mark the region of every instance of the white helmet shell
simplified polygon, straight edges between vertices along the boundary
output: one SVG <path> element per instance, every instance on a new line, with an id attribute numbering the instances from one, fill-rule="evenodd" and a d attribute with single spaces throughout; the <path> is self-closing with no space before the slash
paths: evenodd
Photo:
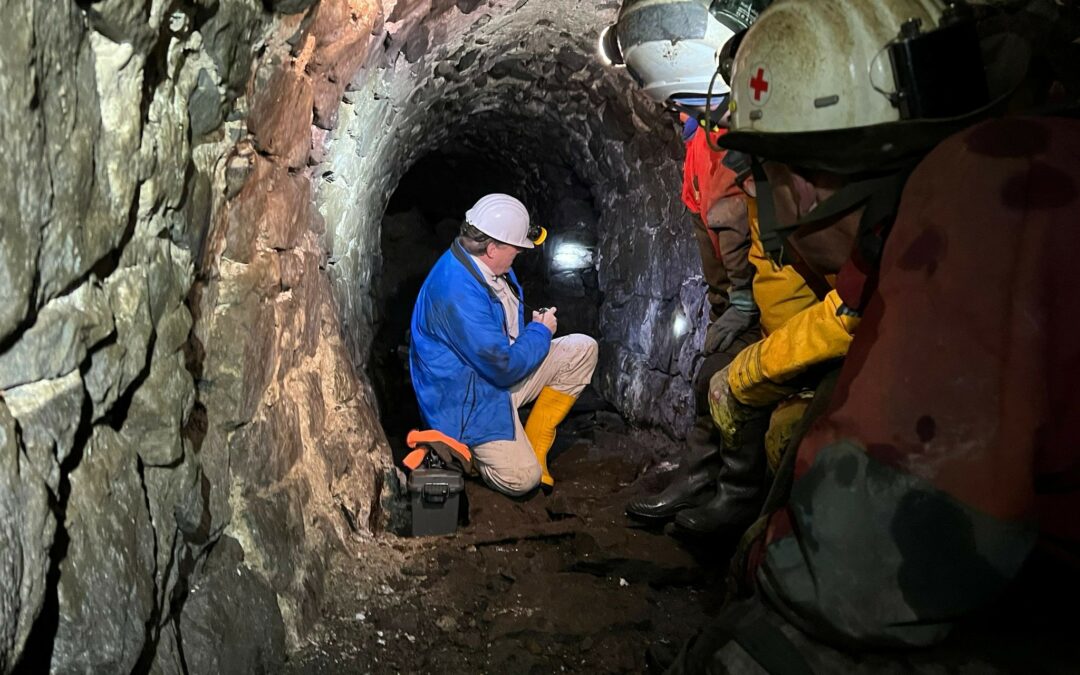
<path id="1" fill-rule="evenodd" d="M 530 249 L 542 242 L 546 236 L 546 230 L 539 228 L 541 234 L 534 240 L 529 239 L 530 223 L 530 216 L 524 204 L 512 196 L 500 193 L 492 193 L 481 198 L 465 214 L 465 221 L 482 232 L 501 242 L 523 248 Z"/>
<path id="2" fill-rule="evenodd" d="M 790 133 L 850 129 L 900 121 L 900 112 L 886 95 L 896 90 L 886 45 L 898 36 L 904 21 L 919 18 L 925 31 L 937 26 L 945 5 L 937 0 L 781 0 L 766 10 L 749 30 L 738 49 L 732 69 L 731 124 L 733 132 Z"/>
<path id="3" fill-rule="evenodd" d="M 658 102 L 663 102 L 676 95 L 703 97 L 708 94 L 711 82 L 714 96 L 728 93 L 728 86 L 721 77 L 713 77 L 717 69 L 717 53 L 736 32 L 746 27 L 756 18 L 760 1 L 746 0 L 659 0 L 626 0 L 621 10 L 617 26 L 618 42 L 624 62 L 639 82 L 646 96 Z"/>

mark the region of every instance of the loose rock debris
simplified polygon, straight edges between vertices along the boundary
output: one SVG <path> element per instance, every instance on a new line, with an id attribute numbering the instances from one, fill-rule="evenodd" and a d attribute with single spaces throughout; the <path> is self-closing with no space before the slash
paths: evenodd
<path id="1" fill-rule="evenodd" d="M 574 435 L 572 422 L 553 463 L 557 484 L 553 495 L 514 501 L 470 480 L 466 490 L 470 521 L 453 536 L 417 539 L 387 534 L 355 540 L 356 558 L 334 561 L 329 604 L 323 624 L 312 633 L 309 646 L 290 658 L 288 673 L 453 673 L 644 672 L 647 648 L 652 642 L 680 643 L 701 625 L 719 602 L 726 558 L 716 551 L 695 551 L 661 532 L 637 527 L 622 514 L 625 501 L 651 486 L 652 474 L 639 481 L 643 469 L 678 449 L 670 440 L 656 434 L 628 429 Z"/>

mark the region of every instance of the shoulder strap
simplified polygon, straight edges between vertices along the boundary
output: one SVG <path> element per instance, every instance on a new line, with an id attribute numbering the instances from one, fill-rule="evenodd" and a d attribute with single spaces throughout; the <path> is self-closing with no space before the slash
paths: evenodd
<path id="1" fill-rule="evenodd" d="M 524 307 L 523 289 L 516 276 L 512 268 L 508 272 L 503 275 L 507 282 L 509 287 L 513 288 L 517 295 L 520 305 Z"/>
<path id="2" fill-rule="evenodd" d="M 857 245 L 859 255 L 875 269 L 879 267 L 886 240 L 897 215 L 904 187 L 915 166 L 909 166 L 895 172 L 880 182 L 878 188 L 869 198 L 859 224 Z"/>
<path id="3" fill-rule="evenodd" d="M 794 230 L 795 226 L 787 227 L 781 226 L 776 216 L 774 199 L 770 182 L 760 160 L 755 156 L 751 156 L 751 173 L 754 179 L 758 215 L 759 235 L 765 254 L 776 263 L 780 265 L 789 264 L 784 255 L 784 246 L 787 234 Z"/>
<path id="4" fill-rule="evenodd" d="M 456 238 L 451 245 L 451 250 L 452 254 L 488 293 L 498 303 L 497 296 L 493 289 L 486 282 L 475 265 L 461 246 Z"/>
<path id="5" fill-rule="evenodd" d="M 487 292 L 492 301 L 496 304 L 503 313 L 503 323 L 504 333 L 509 337 L 508 320 L 502 307 L 502 304 L 496 293 L 485 280 L 468 255 L 461 246 L 456 238 L 451 245 L 451 251 L 456 260 L 466 269 Z"/>
<path id="6" fill-rule="evenodd" d="M 733 639 L 770 675 L 813 675 L 813 671 L 798 649 L 782 631 L 780 627 L 769 624 L 763 619 L 758 618 L 740 622 L 735 625 Z"/>

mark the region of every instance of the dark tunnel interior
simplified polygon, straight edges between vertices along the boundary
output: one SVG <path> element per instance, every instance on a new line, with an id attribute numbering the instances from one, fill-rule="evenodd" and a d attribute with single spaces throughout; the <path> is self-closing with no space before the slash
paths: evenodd
<path id="1" fill-rule="evenodd" d="M 447 145 L 420 158 L 403 176 L 390 199 L 381 223 L 380 244 L 382 268 L 375 285 L 376 317 L 368 372 L 377 396 L 382 423 L 397 459 L 404 451 L 404 434 L 422 424 L 408 375 L 408 330 L 414 302 L 428 271 L 456 237 L 465 212 L 483 195 L 498 191 L 519 197 L 529 206 L 531 217 L 548 229 L 548 238 L 541 247 L 518 256 L 513 267 L 524 292 L 526 310 L 557 306 L 560 336 L 576 332 L 599 336 L 599 310 L 602 299 L 596 267 L 597 217 L 589 189 L 570 167 L 547 163 L 540 182 L 523 175 L 518 168 L 464 146 Z"/>

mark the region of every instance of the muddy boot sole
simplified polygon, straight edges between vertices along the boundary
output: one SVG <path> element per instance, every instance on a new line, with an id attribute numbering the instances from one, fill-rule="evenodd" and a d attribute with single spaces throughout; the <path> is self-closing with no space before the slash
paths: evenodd
<path id="1" fill-rule="evenodd" d="M 659 527 L 673 520 L 677 513 L 673 513 L 669 515 L 650 515 L 638 513 L 626 509 L 625 515 L 633 521 L 646 525 Z"/>
<path id="2" fill-rule="evenodd" d="M 671 521 L 676 518 L 679 513 L 687 509 L 699 507 L 704 503 L 709 501 L 709 494 L 696 500 L 687 500 L 669 506 L 665 511 L 657 513 L 650 513 L 632 510 L 629 505 L 625 510 L 625 514 L 630 518 L 636 521 L 649 524 L 660 525 Z"/>

